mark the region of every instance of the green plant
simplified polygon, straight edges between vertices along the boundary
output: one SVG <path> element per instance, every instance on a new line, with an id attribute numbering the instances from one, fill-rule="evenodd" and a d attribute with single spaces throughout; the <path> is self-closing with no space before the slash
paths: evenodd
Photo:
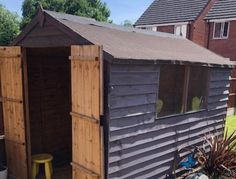
<path id="1" fill-rule="evenodd" d="M 22 17 L 21 28 L 25 27 L 31 20 L 34 17 L 38 10 L 40 5 L 45 9 L 54 11 L 67 13 L 69 14 L 76 15 L 93 18 L 99 21 L 109 22 L 110 11 L 107 5 L 104 1 L 100 0 L 25 0 L 23 1 L 22 10 Z"/>
<path id="2" fill-rule="evenodd" d="M 17 14 L 13 13 L 12 13 L 0 4 L 0 45 L 3 46 L 9 45 L 10 42 L 19 34 L 20 30 L 19 31 L 20 20 Z"/>
<path id="3" fill-rule="evenodd" d="M 214 135 L 210 135 L 210 137 L 205 137 L 205 141 L 209 146 L 205 149 L 199 148 L 197 153 L 198 157 L 205 159 L 202 163 L 203 169 L 206 174 L 213 179 L 217 179 L 223 176 L 231 177 L 236 178 L 236 154 L 234 148 L 235 150 L 236 144 L 236 137 L 235 132 L 234 132 L 228 136 L 228 132 L 226 129 L 226 134 L 224 138 L 221 138 Z"/>

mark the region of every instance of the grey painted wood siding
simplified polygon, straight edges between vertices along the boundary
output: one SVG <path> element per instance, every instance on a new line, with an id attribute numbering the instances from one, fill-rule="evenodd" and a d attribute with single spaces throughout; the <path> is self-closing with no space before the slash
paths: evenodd
<path id="1" fill-rule="evenodd" d="M 176 156 L 176 151 L 187 146 L 196 145 L 201 143 L 203 135 L 208 132 L 214 132 L 218 135 L 223 135 L 224 120 L 227 109 L 228 92 L 230 71 L 227 69 L 211 69 L 210 76 L 208 106 L 209 110 L 164 118 L 157 120 L 155 119 L 156 105 L 159 77 L 159 65 L 111 65 L 110 76 L 110 91 L 108 96 L 110 131 L 109 135 L 108 166 L 108 175 L 109 179 L 138 178 L 142 179 L 149 178 L 161 179 L 166 177 L 171 173 L 174 160 Z"/>

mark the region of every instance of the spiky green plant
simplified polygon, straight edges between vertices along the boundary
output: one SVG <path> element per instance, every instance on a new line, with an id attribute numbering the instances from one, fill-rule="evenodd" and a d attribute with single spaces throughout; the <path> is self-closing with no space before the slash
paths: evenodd
<path id="1" fill-rule="evenodd" d="M 217 179 L 223 176 L 232 177 L 232 178 L 236 178 L 236 151 L 235 153 L 236 145 L 236 137 L 235 132 L 228 136 L 228 133 L 226 129 L 226 134 L 224 138 L 221 138 L 214 135 L 210 135 L 210 137 L 205 137 L 205 142 L 210 146 L 206 149 L 208 150 L 198 149 L 198 156 L 202 158 L 206 158 L 204 163 L 202 163 L 204 172 L 213 179 Z"/>

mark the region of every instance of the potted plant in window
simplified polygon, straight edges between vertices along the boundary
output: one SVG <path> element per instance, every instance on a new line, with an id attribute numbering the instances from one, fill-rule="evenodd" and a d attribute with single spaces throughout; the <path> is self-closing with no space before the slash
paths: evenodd
<path id="1" fill-rule="evenodd" d="M 1 154 L 0 159 L 0 179 L 7 179 L 8 170 L 6 166 L 5 166 L 3 162 L 4 160 L 3 161 L 4 155 L 4 136 L 2 136 L 4 135 L 0 136 L 0 156 Z"/>

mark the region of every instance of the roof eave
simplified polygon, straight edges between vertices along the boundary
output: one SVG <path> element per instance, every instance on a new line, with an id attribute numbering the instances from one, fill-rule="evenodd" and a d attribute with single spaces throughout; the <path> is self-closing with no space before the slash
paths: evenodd
<path id="1" fill-rule="evenodd" d="M 177 60 L 173 60 L 151 59 L 131 59 L 115 57 L 112 62 L 112 63 L 117 64 L 157 64 L 162 65 L 166 64 L 175 65 L 185 65 L 200 66 L 213 68 L 229 68 L 231 69 L 236 67 L 236 64 L 217 64 L 209 63 L 195 62 L 185 61 Z"/>
<path id="2" fill-rule="evenodd" d="M 19 44 L 27 35 L 41 20 L 42 22 L 42 18 L 44 18 L 44 13 L 41 9 L 41 7 L 38 12 L 32 20 L 24 27 L 22 31 L 10 44 L 10 46 L 15 46 Z"/>
<path id="3" fill-rule="evenodd" d="M 231 21 L 236 21 L 236 17 L 231 17 L 227 18 L 223 17 L 221 18 L 217 17 L 219 18 L 207 18 L 203 19 L 206 20 L 208 22 L 218 22 Z"/>
<path id="4" fill-rule="evenodd" d="M 102 45 L 100 44 L 96 44 L 90 41 L 76 32 L 74 30 L 62 23 L 57 19 L 50 15 L 49 13 L 45 12 L 45 14 L 49 20 L 56 24 L 59 29 L 65 33 L 70 36 L 74 39 L 77 39 L 82 38 L 86 41 L 87 41 L 88 44 L 95 45 Z M 106 61 L 111 62 L 112 62 L 113 58 L 115 58 L 111 55 L 113 54 L 108 53 L 107 51 L 103 50 L 104 52 L 104 56 L 106 60 Z"/>
<path id="5" fill-rule="evenodd" d="M 191 24 L 193 21 L 192 20 L 190 21 L 183 21 L 177 22 L 163 23 L 153 24 L 155 23 L 151 24 L 147 24 L 139 25 L 133 25 L 136 27 L 151 27 L 156 26 L 154 27 L 163 26 L 167 26 L 178 25 L 182 24 L 180 25 Z"/>

